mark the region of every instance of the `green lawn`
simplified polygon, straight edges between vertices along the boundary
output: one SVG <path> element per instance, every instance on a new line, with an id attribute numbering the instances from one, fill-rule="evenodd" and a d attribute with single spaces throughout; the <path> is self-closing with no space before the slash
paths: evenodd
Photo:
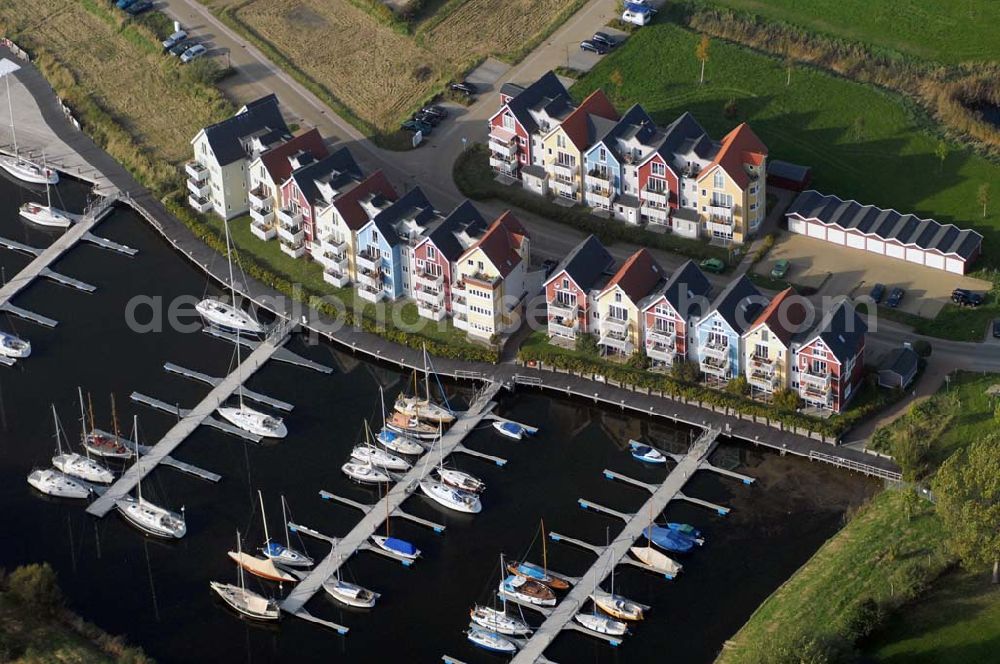
<path id="1" fill-rule="evenodd" d="M 694 53 L 699 36 L 673 23 L 659 22 L 641 29 L 572 88 L 577 99 L 602 86 L 620 109 L 639 101 L 660 124 L 667 124 L 684 111 L 690 111 L 716 139 L 745 119 L 768 146 L 771 158 L 811 165 L 814 172 L 814 187 L 823 192 L 975 228 L 985 236 L 984 256 L 979 265 L 996 264 L 1000 251 L 1000 205 L 994 205 L 985 219 L 976 200 L 977 188 L 988 181 L 993 192 L 1000 192 L 1000 166 L 952 145 L 943 165 L 934 154 L 939 140 L 925 129 L 929 121 L 897 95 L 802 66 L 793 70 L 791 84 L 786 86 L 786 69 L 778 59 L 719 40 L 713 40 L 704 85 L 698 85 L 699 65 Z M 620 88 L 610 82 L 616 69 L 624 80 Z M 731 100 L 736 107 L 735 117 L 726 117 L 725 108 Z"/>
<path id="2" fill-rule="evenodd" d="M 1000 31 L 995 30 L 1000 21 L 1000 4 L 994 0 L 707 0 L 707 4 L 715 4 L 752 12 L 770 19 L 796 24 L 814 31 L 849 40 L 866 42 L 930 60 L 951 63 L 973 60 L 996 59 L 1000 56 Z"/>

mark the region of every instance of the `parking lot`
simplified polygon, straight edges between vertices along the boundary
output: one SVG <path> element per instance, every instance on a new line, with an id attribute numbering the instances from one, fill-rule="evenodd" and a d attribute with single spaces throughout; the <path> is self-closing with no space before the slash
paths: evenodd
<path id="1" fill-rule="evenodd" d="M 866 295 L 875 283 L 886 285 L 886 295 L 895 287 L 904 288 L 905 294 L 899 310 L 933 319 L 949 300 L 953 288 L 963 288 L 986 293 L 992 286 L 987 282 L 832 244 L 797 234 L 782 233 L 766 258 L 754 268 L 756 273 L 768 275 L 775 262 L 786 258 L 791 264 L 786 279 L 797 286 L 817 288 L 819 295 Z"/>

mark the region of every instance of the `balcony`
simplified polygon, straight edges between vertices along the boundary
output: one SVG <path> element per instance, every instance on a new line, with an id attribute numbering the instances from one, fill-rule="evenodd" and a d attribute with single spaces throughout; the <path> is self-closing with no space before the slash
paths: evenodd
<path id="1" fill-rule="evenodd" d="M 588 186 L 585 196 L 585 201 L 587 205 L 591 207 L 610 208 L 614 197 L 614 192 L 610 189 L 594 187 Z"/>
<path id="2" fill-rule="evenodd" d="M 189 192 L 195 196 L 200 197 L 206 197 L 210 194 L 211 188 L 210 184 L 206 181 L 198 182 L 190 179 L 186 181 Z"/>
<path id="3" fill-rule="evenodd" d="M 569 304 L 561 302 L 557 300 L 554 300 L 547 303 L 547 311 L 550 316 L 555 316 L 568 319 L 575 319 L 578 315 L 580 309 L 578 304 Z"/>
<path id="4" fill-rule="evenodd" d="M 260 240 L 267 241 L 274 239 L 277 235 L 277 231 L 273 225 L 269 223 L 260 221 L 253 219 L 250 226 L 251 233 Z"/>
<path id="5" fill-rule="evenodd" d="M 799 371 L 799 383 L 805 395 L 816 398 L 825 399 L 830 395 L 832 379 L 829 373 L 820 373 L 809 369 L 804 371 Z"/>
<path id="6" fill-rule="evenodd" d="M 661 208 L 667 207 L 668 203 L 668 193 L 665 191 L 654 190 L 647 188 L 642 190 L 641 195 L 642 201 Z"/>
<path id="7" fill-rule="evenodd" d="M 499 151 L 500 148 L 515 151 L 517 150 L 519 143 L 518 137 L 514 131 L 501 127 L 492 127 L 489 136 L 489 145 L 491 149 Z"/>
<path id="8" fill-rule="evenodd" d="M 491 277 L 484 273 L 480 272 L 475 273 L 467 276 L 464 278 L 474 282 L 478 285 L 482 285 L 492 290 L 500 283 L 501 279 L 499 275 L 495 277 Z M 480 298 L 492 300 L 492 293 L 485 298 Z"/>
<path id="9" fill-rule="evenodd" d="M 302 216 L 300 211 L 287 208 L 280 208 L 277 212 L 279 222 L 283 225 L 294 226 L 298 226 L 301 224 Z"/>
<path id="10" fill-rule="evenodd" d="M 415 292 L 415 297 L 418 303 L 424 303 L 428 305 L 443 306 L 444 302 L 444 294 L 443 289 L 433 289 L 424 287 L 426 288 L 417 288 Z"/>
<path id="11" fill-rule="evenodd" d="M 575 181 L 558 179 L 549 179 L 549 186 L 556 194 L 565 198 L 570 198 L 575 199 L 577 195 L 577 185 Z"/>
<path id="12" fill-rule="evenodd" d="M 730 361 L 727 354 L 724 358 L 713 357 L 704 354 L 699 361 L 700 369 L 703 373 L 721 378 L 727 378 L 729 374 Z"/>
<path id="13" fill-rule="evenodd" d="M 375 288 L 365 285 L 361 285 L 357 290 L 359 297 L 364 300 L 373 303 L 377 303 L 386 297 L 385 292 L 380 288 Z"/>
<path id="14" fill-rule="evenodd" d="M 252 189 L 248 192 L 248 199 L 251 209 L 258 208 L 258 209 L 271 208 L 273 203 L 273 199 L 269 191 L 261 186 L 259 186 Z"/>
<path id="15" fill-rule="evenodd" d="M 262 224 L 263 225 L 272 225 L 274 218 L 274 211 L 269 207 L 262 208 L 252 207 L 250 209 L 250 216 L 253 222 Z"/>
<path id="16" fill-rule="evenodd" d="M 622 319 L 611 317 L 602 317 L 600 324 L 600 329 L 602 334 L 609 333 L 613 333 L 621 335 L 627 335 L 631 328 L 630 321 L 626 319 Z"/>
<path id="17" fill-rule="evenodd" d="M 593 188 L 606 190 L 611 189 L 612 181 L 612 177 L 609 173 L 599 170 L 592 170 L 586 174 L 585 185 L 589 188 L 593 187 Z"/>
<path id="18" fill-rule="evenodd" d="M 297 224 L 280 223 L 278 227 L 278 235 L 281 240 L 292 245 L 298 245 L 302 244 L 304 237 L 304 231 L 301 225 Z"/>
<path id="19" fill-rule="evenodd" d="M 748 381 L 753 387 L 769 392 L 773 392 L 778 385 L 778 379 L 775 361 L 754 356 L 750 358 Z"/>
<path id="20" fill-rule="evenodd" d="M 670 365 L 674 364 L 675 353 L 674 346 L 660 343 L 647 343 L 646 350 L 646 354 L 651 360 L 665 364 Z"/>
<path id="21" fill-rule="evenodd" d="M 554 162 L 547 165 L 546 170 L 556 178 L 561 178 L 565 180 L 575 180 L 578 173 L 578 170 L 576 166 L 570 166 Z"/>
<path id="22" fill-rule="evenodd" d="M 729 355 L 729 348 L 728 344 L 717 341 L 708 341 L 701 349 L 701 354 L 706 357 L 710 357 L 719 360 L 724 359 L 728 361 Z"/>
<path id="23" fill-rule="evenodd" d="M 672 330 L 659 330 L 654 327 L 647 329 L 646 334 L 647 342 L 673 347 L 676 339 L 676 332 Z"/>
<path id="24" fill-rule="evenodd" d="M 207 180 L 209 173 L 208 169 L 197 161 L 190 161 L 185 164 L 185 172 L 190 180 L 196 182 L 203 182 Z"/>
<path id="25" fill-rule="evenodd" d="M 656 207 L 648 205 L 641 205 L 641 214 L 647 217 L 651 223 L 666 225 L 669 220 L 669 210 L 665 208 Z"/>
<path id="26" fill-rule="evenodd" d="M 189 195 L 188 200 L 189 206 L 191 207 L 200 213 L 205 213 L 211 210 L 213 206 L 211 202 L 208 198 L 193 195 Z"/>
<path id="27" fill-rule="evenodd" d="M 383 277 L 381 272 L 377 270 L 372 270 L 365 268 L 359 268 L 357 271 L 357 279 L 359 283 L 373 289 L 382 289 Z"/>
<path id="28" fill-rule="evenodd" d="M 298 258 L 304 255 L 306 251 L 305 245 L 301 242 L 290 242 L 281 237 L 280 246 L 280 250 L 287 255 L 294 258 Z M 279 231 L 279 237 L 280 235 L 280 229 Z"/>
<path id="29" fill-rule="evenodd" d="M 734 221 L 733 209 L 731 206 L 709 205 L 706 212 L 713 223 L 729 225 L 733 225 Z"/>
<path id="30" fill-rule="evenodd" d="M 350 281 L 346 273 L 333 269 L 327 268 L 322 275 L 325 282 L 339 288 L 348 285 Z"/>
<path id="31" fill-rule="evenodd" d="M 346 258 L 347 254 L 348 246 L 346 242 L 328 234 L 320 238 L 320 248 L 323 253 L 339 256 Z"/>
<path id="32" fill-rule="evenodd" d="M 599 340 L 599 344 L 618 351 L 626 355 L 631 355 L 634 351 L 634 346 L 629 339 L 627 335 L 619 335 L 612 332 L 607 334 L 602 334 Z"/>
<path id="33" fill-rule="evenodd" d="M 460 314 L 466 315 L 468 311 L 467 299 L 463 296 L 454 297 L 454 292 L 453 290 L 452 307 L 452 313 L 456 315 Z"/>
<path id="34" fill-rule="evenodd" d="M 489 161 L 490 167 L 503 173 L 509 173 L 517 169 L 518 163 L 516 158 L 506 158 L 500 157 L 492 153 Z"/>
<path id="35" fill-rule="evenodd" d="M 360 270 L 368 270 L 372 272 L 375 272 L 379 270 L 381 261 L 380 257 L 368 251 L 363 251 L 358 253 L 356 260 L 357 268 Z"/>
<path id="36" fill-rule="evenodd" d="M 313 255 L 315 260 L 321 264 L 326 269 L 338 271 L 342 273 L 347 273 L 349 262 L 347 256 L 324 251 Z"/>
<path id="37" fill-rule="evenodd" d="M 576 339 L 579 328 L 579 323 L 577 319 L 554 317 L 548 318 L 548 332 L 549 336 L 555 336 Z"/>
<path id="38" fill-rule="evenodd" d="M 490 135 L 489 148 L 492 154 L 499 158 L 509 161 L 515 160 L 519 147 L 516 142 L 516 140 L 509 143 L 500 142 L 494 135 Z"/>
<path id="39" fill-rule="evenodd" d="M 437 275 L 430 273 L 425 270 L 418 270 L 415 275 L 415 281 L 418 286 L 424 287 L 430 289 L 440 289 L 443 287 L 444 279 L 443 274 L 437 274 Z"/>
<path id="40" fill-rule="evenodd" d="M 458 313 L 453 311 L 453 315 L 452 322 L 455 328 L 468 331 L 469 325 L 466 313 Z"/>
<path id="41" fill-rule="evenodd" d="M 437 321 L 444 319 L 446 313 L 444 307 L 425 303 L 418 300 L 417 307 L 418 314 L 422 317 Z"/>

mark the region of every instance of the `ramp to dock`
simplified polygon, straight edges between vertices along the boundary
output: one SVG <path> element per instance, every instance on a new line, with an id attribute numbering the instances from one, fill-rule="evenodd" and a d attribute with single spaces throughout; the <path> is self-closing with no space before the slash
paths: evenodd
<path id="1" fill-rule="evenodd" d="M 574 616 L 584 608 L 590 596 L 598 587 L 613 566 L 619 564 L 648 525 L 650 514 L 659 515 L 673 499 L 679 495 L 683 487 L 715 447 L 720 429 L 709 429 L 696 441 L 647 501 L 626 523 L 625 527 L 614 539 L 611 544 L 603 549 L 594 563 L 550 614 L 514 658 L 513 663 L 527 664 L 542 661 L 544 652 L 563 629 L 572 623 Z"/>

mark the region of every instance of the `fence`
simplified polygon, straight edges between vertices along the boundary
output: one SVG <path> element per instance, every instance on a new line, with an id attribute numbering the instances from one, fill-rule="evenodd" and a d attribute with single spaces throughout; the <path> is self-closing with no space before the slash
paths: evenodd
<path id="1" fill-rule="evenodd" d="M 900 482 L 903 475 L 899 472 L 876 467 L 868 464 L 813 450 L 809 454 L 809 459 L 822 461 L 836 466 L 853 470 L 872 476 L 895 482 Z"/>

